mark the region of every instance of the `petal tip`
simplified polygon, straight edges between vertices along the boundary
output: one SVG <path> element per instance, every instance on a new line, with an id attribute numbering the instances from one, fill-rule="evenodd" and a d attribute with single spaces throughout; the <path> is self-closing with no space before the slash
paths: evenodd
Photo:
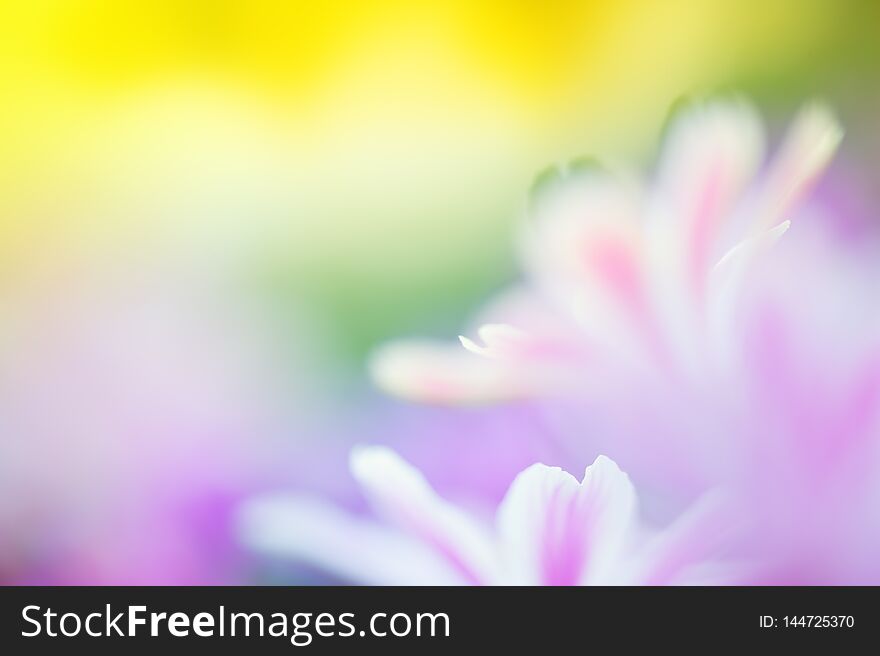
<path id="1" fill-rule="evenodd" d="M 357 480 L 361 481 L 387 469 L 401 461 L 400 457 L 390 448 L 377 445 L 354 445 L 349 454 L 349 468 L 352 474 Z"/>

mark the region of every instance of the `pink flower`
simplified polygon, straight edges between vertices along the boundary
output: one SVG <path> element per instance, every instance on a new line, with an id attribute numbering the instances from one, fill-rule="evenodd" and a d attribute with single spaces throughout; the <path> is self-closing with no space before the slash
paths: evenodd
<path id="1" fill-rule="evenodd" d="M 677 117 L 669 130 L 654 184 L 648 188 L 635 176 L 572 167 L 537 188 L 529 223 L 523 229 L 520 252 L 526 278 L 523 285 L 501 295 L 478 320 L 477 339 L 461 337 L 462 347 L 417 340 L 394 343 L 376 352 L 371 368 L 378 384 L 390 393 L 416 400 L 446 403 L 475 403 L 588 390 L 623 372 L 695 381 L 728 365 L 730 313 L 753 257 L 787 230 L 790 218 L 835 151 L 842 133 L 829 111 L 816 103 L 802 109 L 774 160 L 762 171 L 764 140 L 761 123 L 753 109 L 743 102 L 718 102 L 695 107 Z"/>
<path id="2" fill-rule="evenodd" d="M 827 109 L 813 103 L 799 113 L 775 157 L 763 165 L 764 138 L 755 111 L 740 101 L 694 107 L 672 122 L 653 185 L 647 188 L 631 176 L 573 168 L 540 186 L 520 242 L 525 281 L 497 298 L 477 320 L 476 337 L 461 337 L 462 346 L 415 342 L 394 343 L 377 352 L 372 371 L 382 388 L 410 399 L 447 403 L 480 403 L 528 397 L 544 412 L 550 438 L 583 461 L 607 452 L 639 481 L 645 516 L 663 525 L 708 491 L 721 488 L 730 503 L 732 526 L 726 549 L 755 566 L 753 583 L 864 583 L 880 581 L 880 351 L 878 241 L 866 237 L 856 246 L 835 242 L 819 209 L 802 202 L 841 141 L 841 130 Z"/>
<path id="3" fill-rule="evenodd" d="M 367 584 L 405 585 L 486 584 L 544 585 L 689 583 L 727 580 L 733 570 L 707 558 L 724 532 L 720 530 L 718 506 L 706 502 L 664 531 L 650 534 L 639 525 L 635 488 L 612 460 L 601 456 L 587 468 L 582 482 L 560 469 L 536 463 L 517 475 L 490 523 L 438 497 L 423 475 L 386 447 L 358 447 L 352 453 L 349 466 L 382 523 L 355 517 L 325 504 L 294 496 L 274 496 L 255 500 L 243 510 L 241 528 L 244 540 L 257 550 L 313 564 L 344 579 Z"/>

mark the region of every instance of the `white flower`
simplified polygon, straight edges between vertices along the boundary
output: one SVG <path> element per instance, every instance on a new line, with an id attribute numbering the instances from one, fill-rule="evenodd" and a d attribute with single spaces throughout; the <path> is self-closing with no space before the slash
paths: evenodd
<path id="1" fill-rule="evenodd" d="M 638 521 L 636 495 L 632 483 L 611 459 L 601 456 L 587 468 L 582 482 L 560 469 L 536 463 L 517 475 L 490 524 L 438 497 L 421 473 L 385 447 L 359 447 L 351 454 L 351 470 L 383 524 L 346 513 L 325 504 L 295 496 L 275 496 L 254 500 L 243 510 L 241 528 L 244 541 L 257 550 L 310 563 L 350 581 L 368 584 L 404 585 L 431 584 L 587 585 L 716 581 L 727 573 L 706 559 L 722 532 L 715 523 L 720 515 L 711 503 L 688 514 L 665 531 L 647 538 Z"/>

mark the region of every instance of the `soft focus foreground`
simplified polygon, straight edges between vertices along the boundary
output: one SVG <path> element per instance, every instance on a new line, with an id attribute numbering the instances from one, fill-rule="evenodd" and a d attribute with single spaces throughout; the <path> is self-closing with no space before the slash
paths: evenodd
<path id="1" fill-rule="evenodd" d="M 880 536 L 874 214 L 878 144 L 876 10 L 870 3 L 511 2 L 118 2 L 44 0 L 0 5 L 0 559 L 2 583 L 102 583 L 407 582 L 407 567 L 429 582 L 531 583 L 877 582 Z M 315 563 L 314 551 L 352 526 L 375 539 L 376 549 Z M 387 474 L 428 504 L 408 509 L 424 524 L 414 528 L 395 508 L 407 490 L 375 489 Z M 460 546 L 462 524 L 485 563 L 462 569 Z M 628 501 L 603 515 L 606 474 Z M 449 407 L 430 407 L 387 399 L 367 379 L 370 366 L 384 391 Z M 460 325 L 512 280 L 469 329 Z M 392 558 L 401 543 L 414 561 Z M 680 104 L 684 96 L 721 100 Z M 404 334 L 430 338 L 399 345 Z"/>

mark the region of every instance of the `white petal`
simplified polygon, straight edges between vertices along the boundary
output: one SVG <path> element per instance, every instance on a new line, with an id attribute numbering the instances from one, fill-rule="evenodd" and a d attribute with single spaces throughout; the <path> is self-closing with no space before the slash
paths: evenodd
<path id="1" fill-rule="evenodd" d="M 459 336 L 459 340 L 465 349 L 475 354 L 492 358 L 515 358 L 524 355 L 531 340 L 528 334 L 508 324 L 485 324 L 478 329 L 478 334 L 484 345 L 481 346 L 466 336 Z"/>
<path id="2" fill-rule="evenodd" d="M 372 356 L 369 364 L 371 375 L 378 386 L 388 393 L 413 401 L 450 404 L 488 403 L 520 398 L 527 395 L 529 390 L 523 377 L 512 375 L 507 364 L 481 357 L 462 349 L 459 344 L 413 340 L 393 342 L 378 349 Z"/>
<path id="3" fill-rule="evenodd" d="M 420 472 L 400 458 L 396 453 L 386 447 L 356 447 L 351 453 L 350 466 L 352 472 L 379 515 L 404 532 L 419 540 L 446 560 L 456 570 L 471 583 L 488 583 L 494 576 L 495 556 L 487 528 L 438 496 Z"/>
<path id="4" fill-rule="evenodd" d="M 651 301 L 647 288 L 647 272 L 645 268 L 643 235 L 640 223 L 642 193 L 638 185 L 603 172 L 596 172 L 574 178 L 543 204 L 542 209 L 526 227 L 520 241 L 524 263 L 540 293 L 545 295 L 553 305 L 574 316 L 585 339 L 601 351 L 644 356 L 645 348 L 653 349 L 655 345 Z"/>
<path id="5" fill-rule="evenodd" d="M 743 266 L 746 261 L 764 247 L 772 245 L 786 233 L 791 225 L 791 221 L 787 220 L 764 232 L 744 240 L 733 247 L 717 262 L 713 269 L 713 275 L 726 276 Z"/>
<path id="6" fill-rule="evenodd" d="M 736 312 L 740 298 L 742 287 L 745 283 L 751 262 L 763 252 L 777 242 L 789 229 L 791 222 L 787 220 L 773 228 L 741 242 L 728 251 L 714 267 L 710 276 L 707 310 L 707 328 L 712 349 L 717 364 L 725 368 L 733 363 L 732 358 L 736 357 Z"/>
<path id="7" fill-rule="evenodd" d="M 814 102 L 803 108 L 795 119 L 767 175 L 767 182 L 755 227 L 756 231 L 765 230 L 790 217 L 795 207 L 809 191 L 813 184 L 830 162 L 843 137 L 843 130 L 832 112 L 824 105 Z"/>
<path id="8" fill-rule="evenodd" d="M 723 306 L 735 300 L 735 295 L 749 269 L 750 262 L 764 251 L 772 246 L 787 232 L 791 225 L 791 221 L 785 221 L 773 228 L 744 240 L 733 247 L 723 256 L 713 268 L 710 278 L 711 298 L 715 305 Z"/>
<path id="9" fill-rule="evenodd" d="M 667 133 L 661 155 L 658 176 L 662 191 L 678 210 L 683 210 L 685 216 L 691 216 L 700 209 L 702 195 L 709 187 L 715 187 L 718 202 L 728 202 L 748 184 L 762 160 L 764 151 L 764 136 L 760 117 L 752 106 L 740 99 L 699 104 L 687 109 L 674 119 Z"/>
<path id="10" fill-rule="evenodd" d="M 706 275 L 714 262 L 725 223 L 753 178 L 763 158 L 764 138 L 759 116 L 751 106 L 740 100 L 698 105 L 687 110 L 675 119 L 668 133 L 660 159 L 657 206 L 651 219 L 663 225 L 649 226 L 658 239 L 668 240 L 674 251 L 674 256 L 690 294 L 702 298 L 705 292 Z M 673 233 L 664 237 L 663 232 Z"/>
<path id="11" fill-rule="evenodd" d="M 569 179 L 543 205 L 525 226 L 520 242 L 525 265 L 541 286 L 551 285 L 582 284 L 585 276 L 592 275 L 589 252 L 594 243 L 612 241 L 635 247 L 639 239 L 639 217 L 641 194 L 638 186 L 604 172 L 597 172 Z"/>
<path id="12" fill-rule="evenodd" d="M 258 551 L 308 564 L 350 582 L 369 585 L 463 585 L 468 581 L 423 544 L 402 534 L 382 528 L 378 524 L 351 516 L 328 504 L 293 495 L 277 495 L 256 499 L 246 504 L 239 514 L 238 531 L 244 544 Z"/>
<path id="13" fill-rule="evenodd" d="M 533 465 L 516 477 L 498 511 L 497 522 L 505 583 L 533 585 L 571 585 L 585 583 L 614 583 L 620 574 L 616 567 L 624 558 L 635 522 L 636 502 L 635 493 L 628 477 L 609 459 L 601 456 L 587 469 L 582 484 L 564 470 L 539 464 Z"/>

